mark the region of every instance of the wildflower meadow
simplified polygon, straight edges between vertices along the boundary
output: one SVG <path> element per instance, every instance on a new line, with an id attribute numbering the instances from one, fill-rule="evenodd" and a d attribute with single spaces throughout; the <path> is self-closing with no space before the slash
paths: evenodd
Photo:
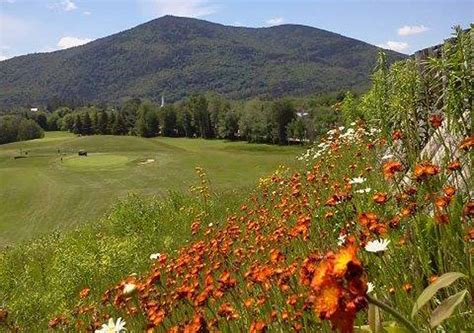
<path id="1" fill-rule="evenodd" d="M 472 72 L 472 33 L 457 29 L 453 40 L 443 45 L 443 56 L 418 60 L 410 59 L 387 67 L 382 53 L 373 75 L 373 87 L 360 98 L 349 96 L 333 109 L 344 114 L 345 123 L 329 131 L 321 140 L 298 157 L 298 166 L 289 168 L 281 166 L 248 193 L 222 197 L 213 192 L 204 169 L 196 168 L 200 183 L 193 187 L 192 204 L 182 200 L 170 206 L 160 217 L 181 225 L 169 234 L 170 242 L 179 237 L 180 241 L 169 247 L 163 242 L 141 247 L 140 236 L 148 243 L 148 233 L 158 232 L 138 221 L 147 216 L 147 204 L 135 204 L 134 227 L 127 213 L 114 216 L 133 231 L 126 232 L 138 241 L 131 243 L 109 241 L 126 259 L 116 256 L 117 271 L 125 272 L 124 265 L 136 268 L 134 272 L 94 279 L 94 270 L 102 269 L 92 255 L 89 264 L 89 278 L 77 282 L 69 300 L 60 307 L 49 306 L 47 317 L 34 322 L 43 330 L 105 332 L 332 332 L 474 332 L 474 272 L 472 259 L 474 248 L 473 150 L 474 146 L 472 104 L 474 94 Z M 28 316 L 35 308 L 12 310 L 7 303 L 0 307 L 0 324 L 5 330 L 15 331 L 31 325 Z M 134 266 L 133 258 L 142 257 L 148 264 Z M 75 262 L 71 257 L 81 260 L 81 253 L 71 253 L 68 260 Z M 31 262 L 25 268 L 32 270 L 42 270 Z M 2 276 L 2 288 L 8 279 Z"/>

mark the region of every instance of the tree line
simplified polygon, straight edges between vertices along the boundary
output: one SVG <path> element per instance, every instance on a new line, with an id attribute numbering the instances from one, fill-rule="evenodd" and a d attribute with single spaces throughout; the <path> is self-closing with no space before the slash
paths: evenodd
<path id="1" fill-rule="evenodd" d="M 234 101 L 217 94 L 194 94 L 183 100 L 175 103 L 162 106 L 149 101 L 136 98 L 128 100 L 120 106 L 94 105 L 75 107 L 62 106 L 53 111 L 24 112 L 22 117 L 36 123 L 40 129 L 47 131 L 67 131 L 80 135 L 134 135 L 144 137 L 154 137 L 158 136 L 237 140 L 259 143 L 286 144 L 290 141 L 301 142 L 312 141 L 318 136 L 340 122 L 342 116 L 330 106 L 343 99 L 343 94 L 324 95 L 301 98 L 284 98 L 275 100 L 255 99 L 244 101 Z"/>
<path id="2" fill-rule="evenodd" d="M 39 126 L 35 120 L 20 116 L 6 115 L 8 116 L 0 116 L 0 144 L 4 144 L 18 141 L 22 141 L 40 138 L 44 136 L 44 130 Z"/>

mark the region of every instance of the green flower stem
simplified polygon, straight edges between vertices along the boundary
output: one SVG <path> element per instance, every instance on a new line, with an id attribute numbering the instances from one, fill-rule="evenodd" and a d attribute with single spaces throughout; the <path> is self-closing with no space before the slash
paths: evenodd
<path id="1" fill-rule="evenodd" d="M 367 302 L 374 305 L 389 313 L 390 314 L 408 329 L 410 332 L 417 333 L 418 331 L 414 325 L 410 321 L 405 318 L 397 311 L 390 306 L 376 299 L 371 297 L 370 295 L 366 295 Z"/>

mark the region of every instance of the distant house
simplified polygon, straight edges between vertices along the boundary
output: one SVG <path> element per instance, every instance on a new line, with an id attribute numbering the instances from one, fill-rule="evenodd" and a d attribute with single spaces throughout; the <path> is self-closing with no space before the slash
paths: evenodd
<path id="1" fill-rule="evenodd" d="M 38 108 L 30 108 L 30 111 L 33 112 L 38 112 Z"/>

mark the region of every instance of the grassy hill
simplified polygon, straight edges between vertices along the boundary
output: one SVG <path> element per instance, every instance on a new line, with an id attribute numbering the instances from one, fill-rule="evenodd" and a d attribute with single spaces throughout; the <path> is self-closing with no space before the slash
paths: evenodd
<path id="1" fill-rule="evenodd" d="M 168 100 L 177 100 L 191 92 L 212 90 L 236 99 L 252 96 L 266 96 L 299 95 L 349 89 L 363 89 L 368 86 L 370 73 L 375 63 L 378 48 L 364 42 L 312 27 L 290 24 L 267 28 L 250 28 L 226 26 L 196 19 L 165 16 L 120 33 L 77 47 L 57 52 L 26 55 L 0 62 L 0 107 L 44 104 L 53 100 L 73 100 L 83 102 L 99 101 L 115 103 L 128 97 L 144 97 L 159 101 L 163 93 Z M 387 51 L 390 61 L 406 58 L 403 54 Z"/>
<path id="2" fill-rule="evenodd" d="M 62 228 L 97 219 L 119 198 L 132 191 L 137 193 L 163 195 L 171 191 L 188 190 L 190 185 L 198 181 L 194 168 L 199 165 L 211 173 L 211 183 L 217 190 L 228 191 L 237 188 L 249 187 L 255 184 L 259 177 L 267 173 L 280 163 L 293 161 L 299 148 L 224 142 L 195 139 L 178 139 L 164 138 L 146 139 L 134 137 L 101 136 L 79 137 L 63 132 L 47 132 L 46 138 L 25 142 L 0 146 L 0 200 L 3 204 L 0 213 L 0 245 L 9 244 L 16 241 L 49 232 L 57 228 Z M 20 149 L 28 152 L 28 158 L 14 160 L 14 156 L 19 154 Z M 76 152 L 80 149 L 88 150 L 88 157 L 79 157 Z M 63 161 L 58 153 L 58 148 L 64 154 Z"/>

